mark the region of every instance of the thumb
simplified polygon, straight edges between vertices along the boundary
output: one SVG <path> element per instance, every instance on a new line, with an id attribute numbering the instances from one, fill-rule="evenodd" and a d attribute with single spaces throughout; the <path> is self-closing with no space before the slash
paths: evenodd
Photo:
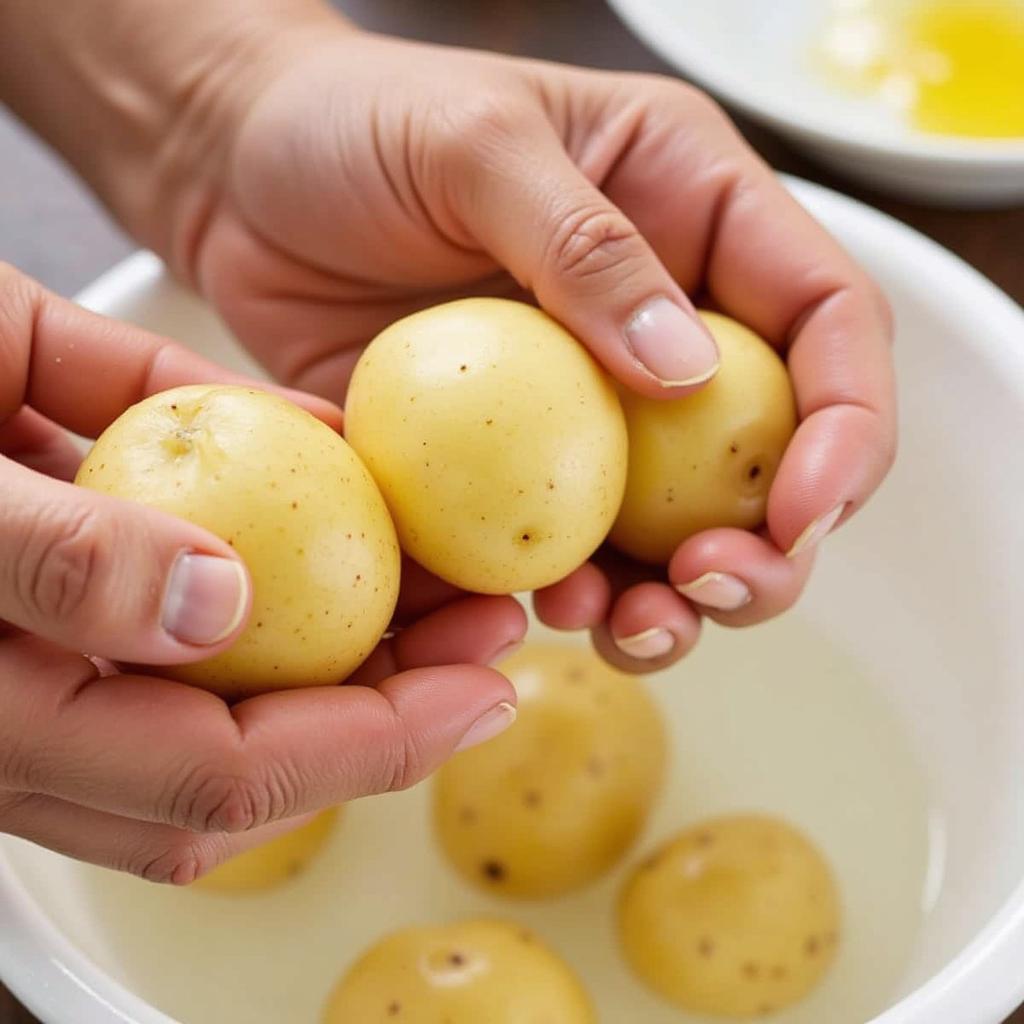
<path id="1" fill-rule="evenodd" d="M 247 617 L 251 601 L 251 584 L 245 567 L 228 545 L 196 526 L 157 511 L 43 477 L 7 460 L 0 459 L 0 618 L 68 649 L 116 660 L 152 664 L 173 664 L 205 658 L 229 645 Z"/>
<path id="2" fill-rule="evenodd" d="M 545 121 L 523 128 L 523 124 L 500 131 L 456 168 L 461 187 L 451 189 L 455 211 L 465 230 L 481 243 L 554 316 L 582 341 L 611 374 L 629 388 L 651 397 L 675 397 L 711 379 L 718 367 L 718 349 L 681 287 L 674 281 L 632 222 L 576 168 L 551 126 Z"/>

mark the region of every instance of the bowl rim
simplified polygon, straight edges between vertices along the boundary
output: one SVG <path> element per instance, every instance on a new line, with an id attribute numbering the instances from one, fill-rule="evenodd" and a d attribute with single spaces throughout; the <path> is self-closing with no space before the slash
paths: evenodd
<path id="1" fill-rule="evenodd" d="M 619 16 L 643 41 L 669 63 L 735 108 L 763 123 L 787 133 L 797 133 L 825 148 L 837 147 L 881 157 L 895 157 L 910 161 L 939 163 L 963 167 L 992 166 L 1009 169 L 1024 168 L 1024 138 L 979 138 L 924 134 L 908 129 L 903 131 L 872 130 L 863 123 L 839 129 L 825 117 L 812 114 L 795 96 L 775 97 L 769 101 L 760 95 L 754 82 L 749 81 L 726 60 L 718 59 L 712 51 L 700 46 L 700 36 L 679 32 L 678 9 L 666 0 L 607 0 Z"/>
<path id="2" fill-rule="evenodd" d="M 181 1024 L 147 1003 L 106 972 L 62 932 L 22 886 L 3 846 L 0 842 L 0 977 L 23 1003 L 44 1020 L 64 1024 Z M 957 954 L 923 983 L 868 1024 L 927 1024 L 948 1017 L 950 1006 L 962 1007 L 961 1024 L 989 1024 L 1014 1009 L 1024 996 L 1024 904 L 1024 866 L 1021 882 Z M 826 224 L 856 221 L 859 231 L 875 245 L 892 248 L 894 237 L 923 278 L 940 294 L 957 294 L 959 308 L 983 308 L 999 329 L 978 333 L 974 343 L 999 365 L 1014 388 L 1024 395 L 1024 346 L 994 346 L 993 335 L 1015 334 L 1024 337 L 1024 309 L 973 268 L 935 242 L 892 217 L 834 191 L 788 175 L 782 178 L 795 197 Z M 166 276 L 158 257 L 141 250 L 117 264 L 80 292 L 76 301 L 100 311 L 158 284 Z M 939 287 L 945 279 L 951 287 Z"/>

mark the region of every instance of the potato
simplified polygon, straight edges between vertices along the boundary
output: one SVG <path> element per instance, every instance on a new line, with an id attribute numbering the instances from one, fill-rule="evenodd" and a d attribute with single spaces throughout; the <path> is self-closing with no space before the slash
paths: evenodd
<path id="1" fill-rule="evenodd" d="M 833 874 L 819 851 L 800 833 L 781 820 L 756 815 L 714 819 L 687 829 L 639 867 L 622 890 L 619 905 L 620 938 L 627 960 L 642 980 L 670 1001 L 689 1012 L 745 1018 L 770 1013 L 800 1000 L 819 982 L 835 957 L 840 927 L 839 898 Z"/>
<path id="2" fill-rule="evenodd" d="M 518 718 L 512 729 L 485 744 L 456 755 L 435 776 L 434 825 L 447 858 L 466 879 L 491 892 L 514 897 L 552 897 L 588 884 L 614 865 L 638 837 L 663 781 L 667 745 L 659 713 L 641 681 L 612 669 L 589 650 L 574 647 L 531 645 L 499 665 L 519 691 Z"/>
<path id="3" fill-rule="evenodd" d="M 794 395 L 785 364 L 768 344 L 733 319 L 704 311 L 700 315 L 714 335 L 722 357 L 717 375 L 701 390 L 676 400 L 659 401 L 624 392 L 621 397 L 629 436 L 629 467 L 624 499 L 609 539 L 616 547 L 639 560 L 665 564 L 681 542 L 699 531 L 717 527 L 757 528 L 764 520 L 768 494 L 781 459 L 797 425 Z"/>
<path id="4" fill-rule="evenodd" d="M 237 855 L 206 874 L 193 884 L 191 888 L 218 892 L 235 893 L 256 891 L 274 887 L 294 877 L 304 870 L 321 850 L 332 832 L 339 814 L 339 808 L 330 808 L 316 815 L 311 821 L 288 833 Z"/>
<path id="5" fill-rule="evenodd" d="M 400 556 L 396 536 L 382 497 L 361 461 L 339 435 L 298 407 L 276 395 L 242 387 L 188 386 L 158 394 L 130 408 L 101 435 L 80 469 L 75 482 L 100 492 L 140 502 L 192 521 L 224 539 L 239 552 L 251 575 L 255 595 L 248 626 L 228 651 L 194 664 L 160 669 L 160 673 L 231 697 L 288 687 L 338 683 L 350 674 L 373 650 L 390 621 L 399 590 Z"/>
<path id="6" fill-rule="evenodd" d="M 333 990 L 323 1018 L 324 1024 L 498 1024 L 596 1024 L 596 1015 L 579 981 L 566 964 L 526 929 L 509 922 L 480 920 L 435 927 L 412 928 L 394 933 L 376 944 L 356 962 Z"/>
<path id="7" fill-rule="evenodd" d="M 403 550 L 434 573 L 461 588 L 484 593 L 529 591 L 557 581 L 584 563 L 607 535 L 622 499 L 627 442 L 621 407 L 612 385 L 584 348 L 550 317 L 533 307 L 504 299 L 460 300 L 411 315 L 390 326 L 369 345 L 356 366 L 348 393 L 345 434 L 378 482 L 394 518 Z"/>

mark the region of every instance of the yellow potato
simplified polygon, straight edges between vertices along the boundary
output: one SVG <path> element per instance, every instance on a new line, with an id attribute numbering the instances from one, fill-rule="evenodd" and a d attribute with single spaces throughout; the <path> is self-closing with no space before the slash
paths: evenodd
<path id="1" fill-rule="evenodd" d="M 274 887 L 294 877 L 304 870 L 324 846 L 334 827 L 339 813 L 339 808 L 329 808 L 304 825 L 284 835 L 237 855 L 206 874 L 193 884 L 192 888 L 229 893 L 250 892 Z"/>
<path id="2" fill-rule="evenodd" d="M 569 967 L 525 928 L 503 921 L 480 920 L 435 927 L 410 928 L 390 935 L 368 950 L 339 982 L 328 1001 L 322 1024 L 483 1024 L 596 1024 L 596 1016 L 581 984 Z"/>
<path id="3" fill-rule="evenodd" d="M 768 344 L 733 319 L 704 311 L 700 315 L 716 339 L 721 355 L 721 366 L 712 381 L 701 390 L 678 400 L 658 401 L 623 392 L 621 397 L 629 436 L 629 469 L 623 502 L 610 536 L 614 545 L 631 556 L 652 563 L 666 563 L 681 542 L 697 532 L 716 527 L 757 528 L 764 520 L 768 493 L 785 450 L 797 426 L 794 395 L 785 364 Z"/>
<path id="4" fill-rule="evenodd" d="M 468 590 L 493 594 L 532 590 L 557 581 L 585 562 L 606 536 L 620 504 L 625 478 L 626 436 L 621 407 L 609 380 L 580 344 L 549 316 L 531 306 L 506 300 L 481 298 L 457 301 L 413 314 L 388 327 L 366 349 L 353 374 L 346 407 L 346 436 L 378 482 L 394 518 L 403 550 L 438 576 Z"/>
<path id="5" fill-rule="evenodd" d="M 371 653 L 388 625 L 397 599 L 401 556 L 384 501 L 364 465 L 340 436 L 305 411 L 278 396 L 244 387 L 188 386 L 158 394 L 129 409 L 103 433 L 80 468 L 75 482 L 98 491 L 140 502 L 194 522 L 226 540 L 239 552 L 251 575 L 255 594 L 247 628 L 227 652 L 194 664 L 159 670 L 162 674 L 232 696 L 287 687 L 332 684 L 344 679 Z"/>
<path id="6" fill-rule="evenodd" d="M 500 665 L 519 693 L 517 722 L 510 730 L 487 743 L 458 754 L 437 773 L 434 794 L 434 824 L 445 854 L 462 876 L 489 891 L 515 897 L 551 897 L 585 885 L 612 867 L 637 839 L 660 788 L 665 770 L 666 744 L 661 718 L 642 681 L 612 669 L 589 650 L 567 646 L 529 646 Z"/>
<path id="7" fill-rule="evenodd" d="M 840 905 L 835 880 L 821 853 L 800 833 L 783 821 L 754 814 L 711 820 L 687 829 L 639 867 L 622 891 L 619 904 L 620 937 L 627 960 L 643 981 L 670 1001 L 690 1012 L 739 1018 L 767 1014 L 800 1000 L 819 982 L 835 957 L 840 927 Z"/>

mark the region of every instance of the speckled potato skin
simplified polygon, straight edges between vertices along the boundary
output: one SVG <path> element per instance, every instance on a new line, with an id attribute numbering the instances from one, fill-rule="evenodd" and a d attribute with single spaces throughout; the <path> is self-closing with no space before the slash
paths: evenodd
<path id="1" fill-rule="evenodd" d="M 370 949 L 350 968 L 331 994 L 323 1018 L 323 1024 L 468 1024 L 598 1024 L 589 999 L 572 970 L 528 930 L 515 924 L 491 919 L 433 927 L 411 928 L 389 935 Z"/>
<path id="2" fill-rule="evenodd" d="M 392 513 L 404 551 L 441 578 L 470 591 L 497 594 L 531 590 L 556 582 L 584 563 L 605 538 L 617 512 L 624 489 L 627 441 L 621 407 L 612 384 L 582 346 L 551 317 L 525 304 L 499 299 L 466 299 L 419 312 L 388 327 L 366 349 L 353 374 L 346 407 L 346 435 L 379 484 Z"/>
<path id="3" fill-rule="evenodd" d="M 616 864 L 638 838 L 664 780 L 667 743 L 660 715 L 641 679 L 615 671 L 586 648 L 533 644 L 500 664 L 500 670 L 515 684 L 519 697 L 517 721 L 510 730 L 489 742 L 456 755 L 437 773 L 434 791 L 434 825 L 445 855 L 462 876 L 486 891 L 511 897 L 537 898 L 557 896 L 589 884 Z"/>
<path id="4" fill-rule="evenodd" d="M 345 679 L 373 650 L 390 621 L 398 594 L 400 558 L 396 535 L 380 492 L 354 452 L 338 434 L 292 403 L 266 392 L 230 386 L 187 386 L 158 394 L 129 409 L 103 433 L 82 465 L 75 482 L 98 491 L 150 505 L 203 526 L 235 547 L 248 567 L 255 591 L 249 624 L 230 650 L 202 662 L 160 669 L 161 674 L 231 696 L 302 686 L 333 684 Z"/>
<path id="5" fill-rule="evenodd" d="M 304 870 L 323 848 L 335 827 L 340 812 L 340 808 L 329 808 L 298 829 L 242 853 L 223 863 L 192 884 L 191 888 L 210 892 L 240 894 L 256 892 L 278 886 L 294 878 Z"/>
<path id="6" fill-rule="evenodd" d="M 836 956 L 841 916 L 839 897 L 831 869 L 817 849 L 800 833 L 781 820 L 754 815 L 714 819 L 687 829 L 641 865 L 625 885 L 618 902 L 620 937 L 626 958 L 639 977 L 662 996 L 689 1012 L 736 1018 L 760 1016 L 793 1004 L 809 993 L 824 975 Z"/>
<path id="7" fill-rule="evenodd" d="M 715 313 L 700 312 L 720 348 L 721 366 L 712 381 L 698 392 L 673 401 L 657 401 L 623 391 L 621 396 L 629 438 L 628 474 L 623 502 L 609 539 L 616 547 L 639 560 L 664 565 L 681 542 L 700 531 L 717 527 L 756 528 L 764 521 L 768 494 L 783 455 L 797 425 L 795 399 L 786 366 L 775 351 L 757 335 L 732 319 Z"/>

